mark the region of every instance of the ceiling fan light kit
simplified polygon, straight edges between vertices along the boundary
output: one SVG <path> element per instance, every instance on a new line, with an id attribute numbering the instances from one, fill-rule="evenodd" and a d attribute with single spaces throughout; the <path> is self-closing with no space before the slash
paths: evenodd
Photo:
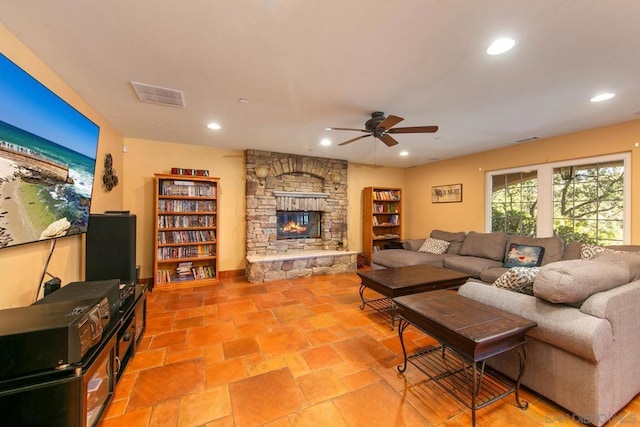
<path id="1" fill-rule="evenodd" d="M 396 128 L 393 127 L 405 119 L 391 114 L 386 118 L 383 112 L 377 111 L 371 114 L 371 118 L 365 122 L 365 129 L 344 128 L 330 127 L 325 129 L 330 130 L 337 130 L 354 131 L 366 133 L 366 135 L 362 135 L 338 144 L 339 145 L 346 145 L 355 141 L 372 136 L 380 140 L 389 147 L 397 145 L 398 141 L 389 134 L 406 133 L 433 133 L 438 130 L 438 126 L 423 126 Z"/>

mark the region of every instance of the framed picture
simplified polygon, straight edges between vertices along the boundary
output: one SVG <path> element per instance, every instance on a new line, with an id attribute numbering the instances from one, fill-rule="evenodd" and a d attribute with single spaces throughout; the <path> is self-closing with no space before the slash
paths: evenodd
<path id="1" fill-rule="evenodd" d="M 433 186 L 432 189 L 432 203 L 445 203 L 462 202 L 462 184 L 451 184 L 453 185 Z"/>

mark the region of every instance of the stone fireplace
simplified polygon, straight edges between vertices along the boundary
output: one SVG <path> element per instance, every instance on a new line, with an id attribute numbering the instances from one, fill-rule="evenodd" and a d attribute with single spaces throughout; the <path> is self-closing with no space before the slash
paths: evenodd
<path id="1" fill-rule="evenodd" d="M 246 150 L 246 231 L 247 276 L 250 282 L 258 282 L 313 275 L 356 270 L 357 252 L 347 252 L 345 245 L 347 233 L 347 161 L 252 150 Z M 269 171 L 265 179 L 256 177 L 256 167 L 266 167 Z"/>

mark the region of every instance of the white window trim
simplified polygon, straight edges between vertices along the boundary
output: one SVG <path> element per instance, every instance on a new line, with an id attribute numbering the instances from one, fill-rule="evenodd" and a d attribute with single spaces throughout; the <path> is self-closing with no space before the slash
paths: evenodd
<path id="1" fill-rule="evenodd" d="M 623 208 L 623 244 L 629 244 L 631 240 L 631 207 L 632 203 L 631 182 L 631 153 L 627 152 L 601 156 L 568 160 L 557 162 L 490 171 L 485 172 L 485 219 L 485 228 L 487 232 L 491 230 L 492 176 L 536 170 L 538 187 L 537 222 L 537 237 L 549 237 L 553 236 L 552 205 L 553 184 L 552 179 L 553 169 L 565 166 L 576 166 L 622 160 L 625 169 L 623 184 L 624 189 Z"/>

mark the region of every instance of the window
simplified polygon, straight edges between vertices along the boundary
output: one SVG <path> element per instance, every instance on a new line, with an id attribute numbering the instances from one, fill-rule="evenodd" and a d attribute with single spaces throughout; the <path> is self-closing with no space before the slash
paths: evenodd
<path id="1" fill-rule="evenodd" d="M 541 236 L 560 235 L 566 243 L 573 241 L 600 244 L 620 244 L 628 241 L 629 230 L 625 226 L 625 219 L 629 217 L 629 203 L 624 202 L 629 199 L 629 178 L 624 174 L 625 166 L 629 160 L 629 155 L 616 155 L 571 162 L 530 166 L 525 168 L 488 173 L 489 201 L 490 211 L 489 215 L 491 231 L 504 231 L 510 234 L 518 234 L 528 236 Z"/>
<path id="2" fill-rule="evenodd" d="M 536 235 L 537 201 L 537 171 L 519 172 L 492 176 L 492 226 L 491 231 L 505 231 L 510 234 L 516 234 L 533 237 Z"/>

